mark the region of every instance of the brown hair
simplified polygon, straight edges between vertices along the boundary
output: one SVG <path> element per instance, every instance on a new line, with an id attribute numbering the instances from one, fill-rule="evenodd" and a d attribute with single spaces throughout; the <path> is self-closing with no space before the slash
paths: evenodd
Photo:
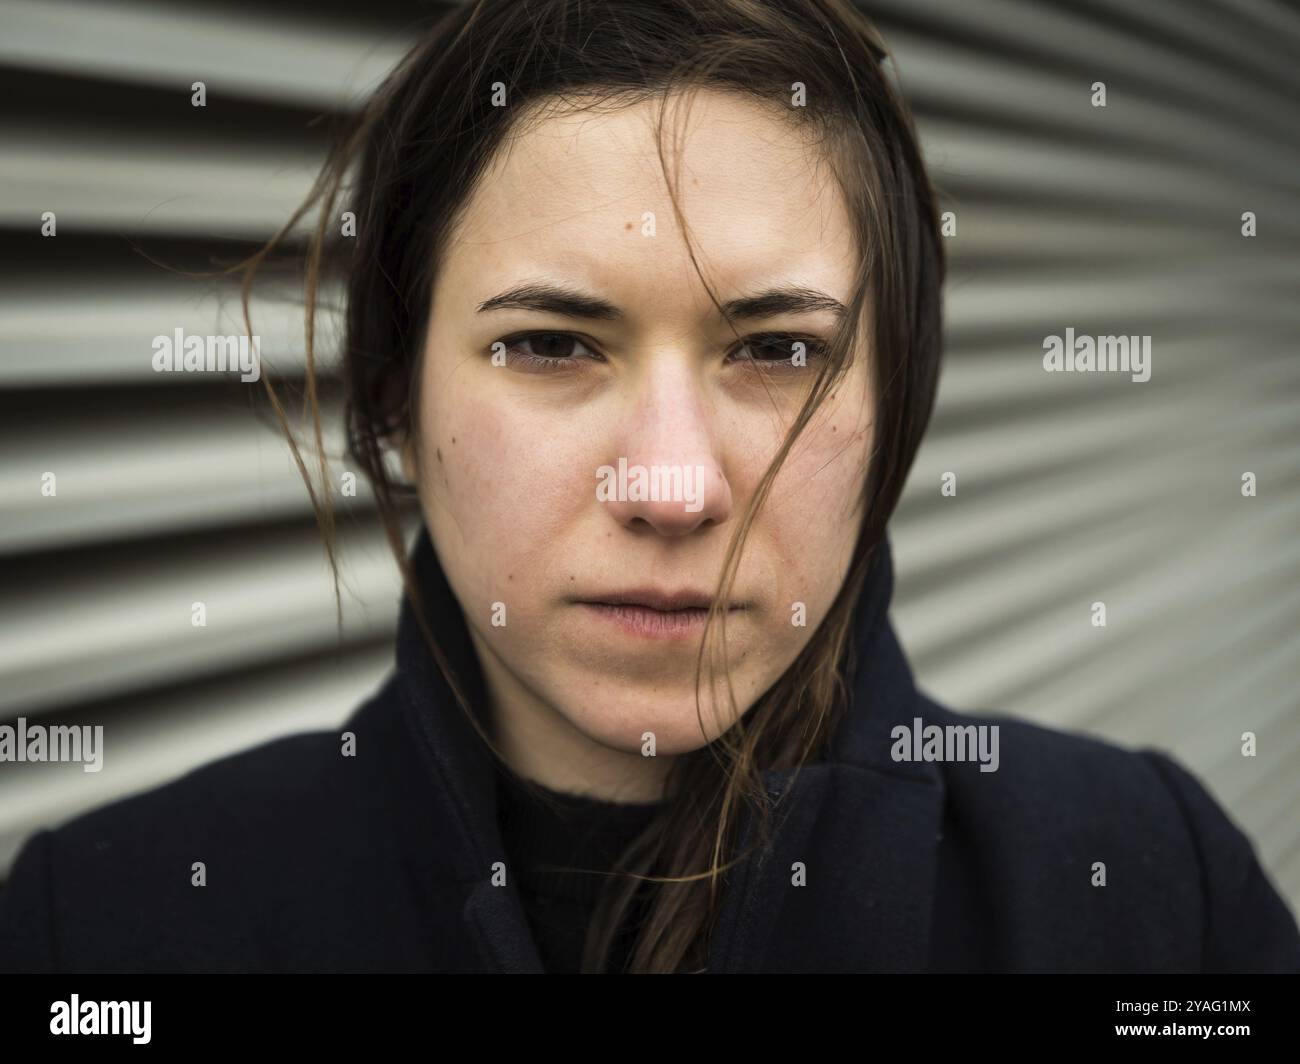
<path id="1" fill-rule="evenodd" d="M 885 69 L 886 47 L 867 17 L 844 0 L 480 0 L 446 8 L 343 132 L 304 204 L 268 244 L 242 265 L 245 317 L 254 273 L 314 206 L 320 210 L 306 262 L 307 364 L 305 398 L 312 414 L 320 487 L 315 488 L 268 376 L 262 375 L 316 509 L 332 565 L 334 526 L 317 394 L 314 324 L 321 278 L 338 273 L 347 283 L 342 365 L 349 456 L 364 472 L 429 648 L 459 702 L 495 756 L 466 694 L 469 663 L 449 661 L 446 619 L 425 617 L 403 545 L 402 516 L 409 497 L 390 475 L 384 452 L 408 433 L 418 433 L 414 404 L 434 277 L 460 211 L 502 141 L 554 105 L 576 109 L 609 107 L 701 88 L 736 92 L 764 103 L 824 150 L 855 227 L 862 258 L 852 303 L 786 439 L 737 526 L 720 576 L 718 600 L 726 602 L 749 528 L 793 442 L 848 368 L 869 306 L 874 401 L 872 455 L 862 481 L 864 518 L 848 575 L 837 598 L 792 665 L 725 735 L 676 761 L 668 778 L 664 813 L 626 852 L 589 928 L 583 970 L 602 970 L 631 913 L 642 912 L 629 953 L 628 971 L 702 971 L 726 870 L 738 862 L 736 829 L 745 808 L 757 817 L 756 847 L 767 839 L 771 807 L 760 773 L 807 764 L 822 752 L 845 708 L 852 613 L 932 411 L 941 349 L 940 291 L 946 268 L 935 199 L 920 155 L 909 110 Z M 342 206 L 356 212 L 356 238 L 333 236 Z M 710 633 L 719 611 L 715 605 L 696 667 L 696 703 Z M 509 106 L 492 106 L 501 85 Z M 709 653 L 710 675 L 717 675 L 719 656 Z"/>

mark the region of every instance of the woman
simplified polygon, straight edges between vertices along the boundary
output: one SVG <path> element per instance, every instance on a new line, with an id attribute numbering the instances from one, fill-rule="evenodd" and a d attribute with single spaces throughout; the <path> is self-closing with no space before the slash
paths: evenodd
<path id="1" fill-rule="evenodd" d="M 406 583 L 394 674 L 337 734 L 296 735 L 227 759 L 29 840 L 0 906 L 0 957 L 19 970 L 859 971 L 863 970 L 1300 970 L 1300 934 L 1245 838 L 1196 780 L 1170 760 L 1003 718 L 958 716 L 919 693 L 887 618 L 893 576 L 885 531 L 932 410 L 939 364 L 944 256 L 933 193 L 876 31 L 844 0 L 484 1 L 450 10 L 375 95 L 303 209 L 320 209 L 309 269 L 309 323 L 318 281 L 337 253 L 347 289 L 344 359 L 351 458 L 370 480 Z M 403 497 L 409 485 L 424 521 L 412 552 L 402 538 Z M 309 484 L 330 544 L 328 470 Z"/>

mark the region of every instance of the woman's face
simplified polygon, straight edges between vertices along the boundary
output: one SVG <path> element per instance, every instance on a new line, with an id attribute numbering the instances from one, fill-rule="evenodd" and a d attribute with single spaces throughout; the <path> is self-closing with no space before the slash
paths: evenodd
<path id="1" fill-rule="evenodd" d="M 699 748 L 734 724 L 735 713 L 716 718 L 704 669 L 698 721 L 694 678 L 705 610 L 683 607 L 714 594 L 730 537 L 820 366 L 818 350 L 837 322 L 835 305 L 849 302 L 859 252 L 837 184 L 792 127 L 744 98 L 707 90 L 696 98 L 678 158 L 681 205 L 703 269 L 722 304 L 737 300 L 738 345 L 692 267 L 656 152 L 655 105 L 642 103 L 610 114 L 551 115 L 508 144 L 469 201 L 435 283 L 419 396 L 420 435 L 405 455 L 441 562 L 466 616 L 492 700 L 495 727 L 517 769 L 558 788 L 659 795 L 628 780 L 657 778 L 673 755 Z M 726 618 L 727 662 L 741 714 L 790 666 L 827 611 L 846 574 L 861 519 L 860 498 L 870 444 L 872 400 L 866 353 L 859 347 L 852 368 L 797 441 L 748 537 Z"/>

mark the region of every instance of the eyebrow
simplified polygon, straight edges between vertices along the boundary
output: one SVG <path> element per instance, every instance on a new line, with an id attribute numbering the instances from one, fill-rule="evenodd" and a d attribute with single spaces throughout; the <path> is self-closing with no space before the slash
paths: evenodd
<path id="1" fill-rule="evenodd" d="M 576 290 L 546 283 L 527 283 L 510 289 L 479 304 L 477 311 L 482 312 L 504 309 L 520 309 L 547 312 L 569 317 L 599 320 L 622 320 L 625 316 L 619 308 L 605 300 Z M 783 286 L 769 289 L 755 295 L 733 299 L 724 303 L 723 308 L 729 317 L 741 319 L 757 319 L 785 314 L 830 311 L 840 318 L 847 317 L 848 311 L 844 304 L 823 292 L 798 286 Z"/>

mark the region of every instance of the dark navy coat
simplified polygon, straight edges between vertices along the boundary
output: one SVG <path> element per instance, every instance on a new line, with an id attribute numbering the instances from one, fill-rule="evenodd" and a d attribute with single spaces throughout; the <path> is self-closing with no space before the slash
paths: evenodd
<path id="1" fill-rule="evenodd" d="M 956 715 L 919 693 L 887 617 L 894 576 L 886 544 L 855 612 L 853 701 L 825 760 L 804 766 L 791 788 L 789 773 L 768 773 L 769 788 L 782 796 L 772 845 L 730 875 L 710 950 L 709 971 L 1300 971 L 1300 932 L 1246 838 L 1194 777 L 1160 752 L 1137 751 L 1003 717 Z M 404 605 L 394 673 L 340 730 L 356 733 L 356 756 L 342 757 L 339 731 L 296 734 L 217 761 L 153 790 L 94 810 L 26 841 L 0 899 L 0 969 L 23 971 L 542 971 L 514 884 L 493 886 L 492 865 L 509 859 L 497 831 L 491 765 L 449 693 Z M 999 768 L 983 773 L 977 761 L 895 760 L 894 727 L 999 725 Z M 422 534 L 414 558 L 435 610 L 450 611 L 464 651 L 463 621 Z M 190 885 L 195 861 L 206 865 L 206 886 Z M 1097 862 L 1105 865 L 1105 886 L 1094 885 Z"/>

